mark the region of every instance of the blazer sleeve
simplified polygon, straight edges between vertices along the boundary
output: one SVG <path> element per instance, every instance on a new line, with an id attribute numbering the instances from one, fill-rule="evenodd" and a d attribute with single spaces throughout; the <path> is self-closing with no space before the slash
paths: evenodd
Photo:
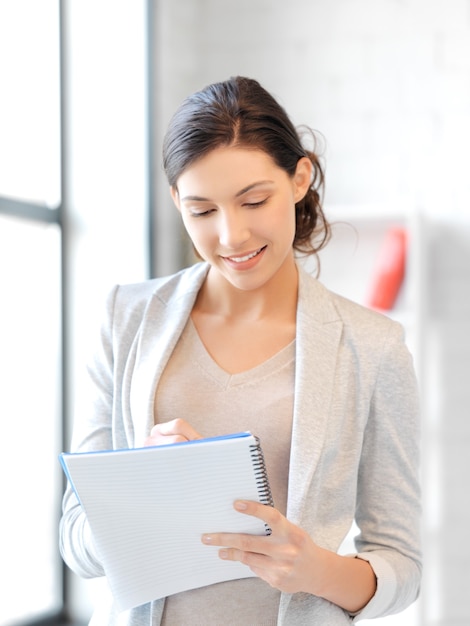
<path id="1" fill-rule="evenodd" d="M 419 412 L 418 389 L 411 356 L 403 340 L 403 331 L 400 325 L 393 323 L 384 342 L 376 380 L 372 390 L 369 415 L 364 433 L 363 446 L 359 470 L 356 519 L 360 532 L 356 539 L 357 556 L 369 561 L 377 577 L 377 591 L 373 598 L 355 618 L 354 622 L 402 611 L 415 600 L 419 592 L 421 573 L 420 524 L 421 517 L 419 475 Z"/>
<path id="2" fill-rule="evenodd" d="M 108 296 L 104 321 L 102 325 L 96 353 L 88 368 L 88 381 L 80 392 L 81 397 L 77 404 L 71 451 L 76 452 L 112 449 L 114 445 L 113 437 L 114 369 L 113 344 L 113 322 L 115 301 L 118 288 L 116 286 Z M 71 486 L 68 484 L 63 498 L 62 513 L 59 530 L 59 546 L 62 557 L 71 570 L 83 578 L 103 576 L 104 571 L 95 547 L 87 518 Z"/>

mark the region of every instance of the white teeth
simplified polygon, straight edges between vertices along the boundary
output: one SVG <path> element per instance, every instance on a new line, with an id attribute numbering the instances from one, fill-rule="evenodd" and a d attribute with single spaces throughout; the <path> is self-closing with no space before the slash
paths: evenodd
<path id="1" fill-rule="evenodd" d="M 260 249 L 250 254 L 246 255 L 242 257 L 227 257 L 232 261 L 237 263 L 241 263 L 247 261 L 252 258 L 256 256 L 262 250 Z"/>

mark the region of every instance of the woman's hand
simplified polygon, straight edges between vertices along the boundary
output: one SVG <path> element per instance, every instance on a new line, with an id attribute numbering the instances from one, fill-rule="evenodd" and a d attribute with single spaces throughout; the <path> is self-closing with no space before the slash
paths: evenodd
<path id="1" fill-rule="evenodd" d="M 189 441 L 196 439 L 201 439 L 202 437 L 189 423 L 182 419 L 178 418 L 167 422 L 161 423 L 154 426 L 145 441 L 143 446 L 149 446 L 164 445 Z"/>
<path id="2" fill-rule="evenodd" d="M 236 501 L 233 506 L 239 512 L 259 518 L 272 529 L 272 534 L 268 536 L 228 533 L 214 533 L 203 535 L 202 542 L 208 545 L 221 546 L 219 557 L 226 560 L 240 561 L 245 564 L 259 577 L 275 588 L 287 593 L 305 592 L 325 598 L 353 614 L 363 608 L 375 593 L 376 587 L 375 575 L 369 563 L 358 558 L 342 556 L 318 546 L 304 530 L 289 521 L 278 511 L 272 507 L 251 501 Z"/>
<path id="3" fill-rule="evenodd" d="M 262 536 L 246 534 L 218 533 L 203 535 L 202 542 L 209 545 L 224 546 L 219 552 L 219 558 L 243 562 L 258 576 L 275 588 L 288 593 L 303 591 L 312 593 L 316 586 L 316 580 L 321 578 L 321 557 L 322 549 L 317 546 L 306 532 L 290 522 L 277 509 L 252 501 L 236 501 L 234 506 L 237 511 L 262 519 L 272 530 L 271 536 Z"/>

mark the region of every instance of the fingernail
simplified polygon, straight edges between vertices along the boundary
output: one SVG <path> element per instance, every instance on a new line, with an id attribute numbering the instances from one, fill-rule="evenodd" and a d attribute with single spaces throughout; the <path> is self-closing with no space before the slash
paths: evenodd
<path id="1" fill-rule="evenodd" d="M 228 557 L 228 551 L 224 549 L 223 549 L 219 551 L 219 557 L 222 559 L 227 559 Z"/>
<path id="2" fill-rule="evenodd" d="M 245 502 L 241 501 L 236 501 L 234 505 L 236 509 L 241 511 L 247 509 L 247 505 Z"/>
<path id="3" fill-rule="evenodd" d="M 212 537 L 208 535 L 203 535 L 202 538 L 202 542 L 208 544 L 210 544 L 212 541 Z"/>

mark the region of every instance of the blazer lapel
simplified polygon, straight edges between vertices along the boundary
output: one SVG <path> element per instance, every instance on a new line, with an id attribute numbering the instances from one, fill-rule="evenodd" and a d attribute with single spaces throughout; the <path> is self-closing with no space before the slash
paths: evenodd
<path id="1" fill-rule="evenodd" d="M 289 482 L 288 516 L 293 521 L 300 521 L 306 494 L 320 456 L 326 432 L 326 428 L 333 387 L 335 364 L 342 326 L 325 288 L 303 271 L 299 269 L 299 303 L 297 315 L 296 374 L 294 411 Z M 149 300 L 137 341 L 135 358 L 130 385 L 130 406 L 134 428 L 134 446 L 141 446 L 154 424 L 154 400 L 159 379 L 190 315 L 195 300 L 209 268 L 203 264 L 198 264 L 183 274 L 178 286 L 169 288 L 168 294 L 161 290 Z"/>
<path id="2" fill-rule="evenodd" d="M 288 496 L 288 505 L 287 514 L 290 520 L 301 524 L 307 492 L 322 452 L 333 393 L 335 372 L 338 349 L 342 331 L 342 323 L 333 305 L 326 289 L 318 282 L 299 268 L 299 300 L 297 318 L 295 395 Z"/>
<path id="3" fill-rule="evenodd" d="M 154 424 L 154 407 L 155 395 L 159 379 L 178 340 L 183 331 L 189 317 L 199 290 L 207 272 L 207 266 L 199 264 L 182 274 L 177 289 L 172 287 L 166 295 L 165 290 L 161 290 L 150 299 L 145 312 L 137 343 L 135 364 L 131 379 L 130 404 L 135 431 L 135 446 L 141 446 Z"/>

